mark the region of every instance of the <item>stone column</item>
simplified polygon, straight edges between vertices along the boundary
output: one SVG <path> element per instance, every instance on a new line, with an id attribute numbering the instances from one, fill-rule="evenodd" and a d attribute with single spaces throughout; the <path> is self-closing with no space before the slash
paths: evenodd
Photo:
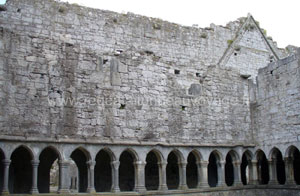
<path id="1" fill-rule="evenodd" d="M 258 177 L 257 162 L 258 164 L 257 160 L 248 160 L 249 170 L 249 184 L 252 185 L 257 185 L 258 183 Z"/>
<path id="2" fill-rule="evenodd" d="M 6 159 L 3 160 L 4 168 L 4 173 L 3 177 L 4 175 L 3 182 L 3 187 L 1 195 L 8 195 L 9 193 L 8 183 L 9 181 L 9 168 L 11 161 L 12 160 Z"/>
<path id="3" fill-rule="evenodd" d="M 178 164 L 179 168 L 179 189 L 184 190 L 188 189 L 186 181 L 186 170 L 187 162 L 182 162 Z"/>
<path id="4" fill-rule="evenodd" d="M 285 184 L 288 185 L 296 185 L 294 178 L 294 173 L 293 162 L 293 158 L 291 157 L 287 157 L 284 159 L 285 165 L 286 180 Z"/>
<path id="5" fill-rule="evenodd" d="M 70 163 L 67 161 L 63 160 L 59 160 L 59 186 L 58 193 L 62 194 L 66 194 L 70 192 L 70 182 L 69 171 Z"/>
<path id="6" fill-rule="evenodd" d="M 241 176 L 241 171 L 240 167 L 241 163 L 239 161 L 235 161 L 234 163 L 233 161 L 234 171 L 234 185 L 236 186 L 240 186 L 242 185 Z"/>
<path id="7" fill-rule="evenodd" d="M 270 179 L 268 184 L 271 185 L 276 185 L 278 184 L 277 177 L 277 173 L 276 164 L 277 160 L 273 158 L 271 159 L 273 160 L 268 160 L 268 164 L 269 170 Z"/>
<path id="8" fill-rule="evenodd" d="M 216 165 L 218 165 L 218 170 L 217 168 L 218 172 L 218 180 L 219 178 L 217 186 L 222 186 L 220 187 L 225 186 L 226 186 L 225 179 L 225 161 L 218 161 L 220 162 Z"/>
<path id="9" fill-rule="evenodd" d="M 143 162 L 141 161 L 137 161 L 134 163 L 135 169 L 135 189 L 133 189 L 137 192 L 144 192 L 146 191 L 145 184 L 145 165 L 147 165 Z"/>
<path id="10" fill-rule="evenodd" d="M 199 161 L 201 162 L 197 162 L 198 174 L 198 183 L 197 188 L 205 188 L 209 187 L 208 180 L 208 169 L 207 169 L 209 162 L 207 161 Z"/>
<path id="11" fill-rule="evenodd" d="M 87 162 L 88 170 L 88 185 L 87 192 L 90 193 L 95 193 L 96 191 L 95 192 L 94 177 L 94 169 L 96 162 L 94 161 L 89 161 Z"/>
<path id="12" fill-rule="evenodd" d="M 112 170 L 112 187 L 111 191 L 114 192 L 120 192 L 119 183 L 119 168 L 120 162 L 118 161 L 113 161 L 111 162 Z"/>
<path id="13" fill-rule="evenodd" d="M 32 194 L 36 194 L 40 193 L 38 191 L 37 183 L 38 177 L 38 172 L 39 160 L 33 160 L 31 161 L 32 167 L 32 186 L 30 192 Z"/>
<path id="14" fill-rule="evenodd" d="M 160 162 L 158 163 L 159 169 L 159 190 L 164 191 L 168 190 L 166 179 L 166 169 L 167 163 L 165 162 Z"/>

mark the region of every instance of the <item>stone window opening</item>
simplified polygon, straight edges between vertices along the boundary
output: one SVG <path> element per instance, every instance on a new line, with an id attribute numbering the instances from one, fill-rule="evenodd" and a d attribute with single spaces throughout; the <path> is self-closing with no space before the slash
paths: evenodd
<path id="1" fill-rule="evenodd" d="M 167 186 L 169 190 L 176 189 L 178 189 L 179 185 L 179 168 L 178 163 L 179 159 L 175 152 L 171 152 L 168 156 L 167 163 L 168 163 L 166 168 L 167 182 Z"/>
<path id="2" fill-rule="evenodd" d="M 109 153 L 104 150 L 100 150 L 97 154 L 95 159 L 96 163 L 94 173 L 95 184 L 95 188 L 96 192 L 109 192 L 111 191 L 112 183 L 112 169 L 111 164 L 112 160 L 109 154 Z"/>
<path id="3" fill-rule="evenodd" d="M 174 72 L 174 74 L 179 75 L 180 74 L 180 70 L 175 69 Z"/>

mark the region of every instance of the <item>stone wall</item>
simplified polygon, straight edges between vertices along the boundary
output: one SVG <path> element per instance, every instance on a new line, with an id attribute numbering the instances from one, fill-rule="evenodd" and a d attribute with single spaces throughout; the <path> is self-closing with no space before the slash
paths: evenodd
<path id="1" fill-rule="evenodd" d="M 286 58 L 270 64 L 266 67 L 259 70 L 257 82 L 257 91 L 255 108 L 254 113 L 255 113 L 256 133 L 257 142 L 261 147 L 268 148 L 272 145 L 277 145 L 279 148 L 284 147 L 288 144 L 293 144 L 299 148 L 300 132 L 300 87 L 300 64 L 299 57 L 300 52 L 299 48 L 297 53 Z"/>

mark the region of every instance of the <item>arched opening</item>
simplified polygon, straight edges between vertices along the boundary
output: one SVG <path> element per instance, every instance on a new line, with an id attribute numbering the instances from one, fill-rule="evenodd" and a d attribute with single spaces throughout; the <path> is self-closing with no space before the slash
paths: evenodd
<path id="1" fill-rule="evenodd" d="M 128 151 L 124 151 L 121 155 L 119 161 L 120 159 L 119 174 L 119 186 L 121 191 L 133 191 L 133 190 L 135 186 L 135 173 L 134 162 L 135 160 L 133 154 Z"/>
<path id="2" fill-rule="evenodd" d="M 145 175 L 145 185 L 147 190 L 158 190 L 159 184 L 159 174 L 158 159 L 157 155 L 152 151 L 148 153 L 146 158 Z"/>
<path id="3" fill-rule="evenodd" d="M 268 162 L 265 155 L 263 151 L 259 151 L 257 154 L 257 162 L 258 160 L 257 164 L 258 178 L 259 184 L 268 184 L 269 180 L 269 171 Z"/>
<path id="4" fill-rule="evenodd" d="M 43 150 L 40 155 L 39 159 L 40 161 L 38 169 L 38 187 L 39 193 L 48 193 L 52 192 L 49 190 L 56 191 L 57 191 L 58 187 L 59 171 L 58 163 L 59 155 L 57 151 L 50 147 L 48 147 Z"/>
<path id="5" fill-rule="evenodd" d="M 245 185 L 249 184 L 249 180 L 251 163 L 251 156 L 246 152 L 245 152 L 242 157 L 241 170 L 241 178 L 243 185 Z"/>
<path id="6" fill-rule="evenodd" d="M 75 163 L 77 167 L 78 175 L 77 180 L 71 181 L 77 183 L 76 185 L 72 185 L 73 187 L 76 186 L 79 193 L 80 192 L 85 192 L 87 191 L 88 181 L 88 169 L 87 164 L 88 158 L 85 152 L 79 148 L 78 148 L 72 152 L 71 157 L 72 159 Z"/>
<path id="7" fill-rule="evenodd" d="M 218 183 L 218 163 L 220 159 L 218 155 L 214 152 L 212 152 L 209 157 L 208 172 L 208 183 L 210 187 L 216 187 Z"/>
<path id="8" fill-rule="evenodd" d="M 176 156 L 175 152 L 172 152 L 168 155 L 166 171 L 167 177 L 167 185 L 168 189 L 177 189 L 179 185 L 179 174 L 178 159 L 177 154 Z"/>
<path id="9" fill-rule="evenodd" d="M 30 193 L 30 191 L 32 184 L 32 166 L 31 161 L 33 157 L 32 158 L 32 153 L 26 148 L 22 146 L 14 150 L 14 151 L 11 156 L 11 162 L 9 172 L 9 189 L 10 193 Z"/>
<path id="10" fill-rule="evenodd" d="M 286 179 L 285 168 L 285 164 L 283 160 L 282 153 L 276 148 L 274 148 L 271 157 L 272 155 L 272 159 L 276 161 L 275 163 L 277 176 L 277 180 L 279 184 L 285 184 Z"/>
<path id="11" fill-rule="evenodd" d="M 232 158 L 232 156 L 228 153 L 226 157 L 225 170 L 225 182 L 227 185 L 228 186 L 232 186 L 234 182 L 234 168 Z"/>
<path id="12" fill-rule="evenodd" d="M 293 159 L 294 157 L 293 161 L 294 175 L 295 183 L 298 185 L 300 185 L 300 153 L 298 149 L 295 149 L 293 153 Z"/>
<path id="13" fill-rule="evenodd" d="M 2 192 L 4 183 L 4 166 L 3 162 L 5 158 L 5 156 L 2 150 L 0 148 L 0 193 Z"/>
<path id="14" fill-rule="evenodd" d="M 95 186 L 96 192 L 107 192 L 111 191 L 112 181 L 112 173 L 111 162 L 112 160 L 110 154 L 104 150 L 100 150 L 96 156 L 96 162 L 94 174 L 95 182 Z"/>
<path id="15" fill-rule="evenodd" d="M 187 162 L 188 160 L 186 170 L 187 184 L 188 188 L 196 188 L 198 183 L 198 168 L 196 162 L 197 161 L 196 157 L 193 152 L 191 152 L 188 157 Z"/>

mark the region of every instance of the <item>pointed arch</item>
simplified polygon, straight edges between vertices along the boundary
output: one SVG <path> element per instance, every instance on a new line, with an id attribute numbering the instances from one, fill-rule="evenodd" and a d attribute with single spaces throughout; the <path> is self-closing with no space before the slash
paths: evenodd
<path id="1" fill-rule="evenodd" d="M 179 150 L 175 149 L 174 149 L 168 154 L 166 171 L 167 181 L 167 185 L 168 189 L 177 189 L 179 186 L 179 181 L 180 177 L 179 170 L 179 165 L 178 165 L 183 159 L 183 155 Z"/>
<path id="2" fill-rule="evenodd" d="M 253 171 L 252 164 L 253 155 L 251 151 L 247 150 L 243 153 L 242 157 L 241 166 L 241 178 L 243 185 L 245 185 L 249 184 L 250 180 L 252 180 L 253 176 L 252 178 Z"/>
<path id="3" fill-rule="evenodd" d="M 191 151 L 188 156 L 187 161 L 186 173 L 187 183 L 188 188 L 196 188 L 199 182 L 198 183 L 199 177 L 199 170 L 198 165 L 202 159 L 200 152 L 194 149 L 194 150 Z"/>
<path id="4" fill-rule="evenodd" d="M 267 159 L 265 153 L 260 149 L 259 148 L 256 152 L 257 165 L 258 176 L 259 184 L 268 184 L 269 180 L 269 168 Z"/>
<path id="5" fill-rule="evenodd" d="M 239 156 L 237 152 L 233 150 L 231 150 L 227 153 L 226 157 L 225 170 L 225 184 L 226 182 L 227 186 L 231 186 L 233 185 L 235 181 L 239 180 L 240 179 L 235 179 L 235 175 L 236 176 L 238 175 L 234 174 L 241 171 L 237 171 L 234 165 L 234 162 L 239 162 Z"/>
<path id="6" fill-rule="evenodd" d="M 218 173 L 224 171 L 221 171 L 220 165 L 219 163 L 223 160 L 223 156 L 222 155 L 219 151 L 215 150 L 213 150 L 210 154 L 209 158 L 208 171 L 208 183 L 210 187 L 216 187 L 218 185 L 219 181 L 219 177 Z"/>
<path id="7" fill-rule="evenodd" d="M 163 157 L 161 153 L 161 152 L 156 149 L 152 149 L 152 150 L 148 152 L 146 157 L 145 176 L 145 186 L 147 190 L 158 190 L 159 186 L 159 176 L 163 174 L 160 173 L 162 172 L 159 167 L 159 163 L 162 163 L 163 161 Z"/>
<path id="8" fill-rule="evenodd" d="M 133 191 L 135 186 L 135 175 L 136 171 L 135 170 L 134 163 L 139 160 L 139 158 L 136 152 L 136 151 L 131 148 L 126 148 L 121 154 L 119 158 L 120 163 L 119 170 L 119 182 L 120 190 L 123 191 Z"/>

